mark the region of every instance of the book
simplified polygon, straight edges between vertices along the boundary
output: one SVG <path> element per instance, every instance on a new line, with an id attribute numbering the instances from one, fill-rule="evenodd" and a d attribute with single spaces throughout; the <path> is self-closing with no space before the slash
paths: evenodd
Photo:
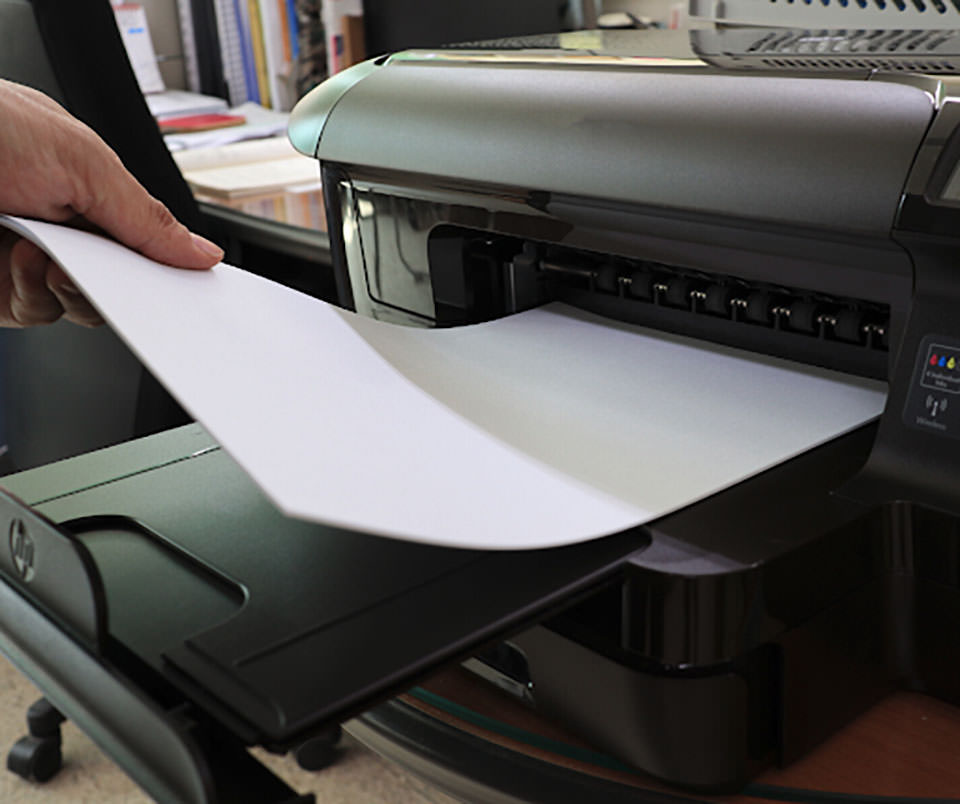
<path id="1" fill-rule="evenodd" d="M 260 20 L 263 40 L 267 79 L 270 88 L 271 108 L 278 110 L 289 110 L 292 106 L 293 100 L 290 83 L 292 75 L 291 47 L 289 41 L 289 27 L 285 5 L 275 0 L 257 0 L 260 11 Z"/>
<path id="2" fill-rule="evenodd" d="M 158 120 L 189 115 L 195 115 L 225 113 L 228 108 L 227 102 L 222 98 L 181 90 L 167 90 L 160 93 L 154 93 L 146 96 L 146 101 L 151 114 Z"/>
<path id="3" fill-rule="evenodd" d="M 164 135 L 164 139 L 170 151 L 180 151 L 188 149 L 204 149 L 249 140 L 259 140 L 278 137 L 286 132 L 289 118 L 288 114 L 264 108 L 257 103 L 249 102 L 232 109 L 221 111 L 225 114 L 242 116 L 247 120 L 244 124 L 230 127 L 185 133 Z"/>
<path id="4" fill-rule="evenodd" d="M 247 100 L 252 102 L 259 103 L 260 99 L 251 33 L 249 14 L 249 7 L 246 0 L 233 0 L 240 38 L 244 74 L 247 91 Z"/>
<path id="5" fill-rule="evenodd" d="M 202 148 L 174 153 L 174 157 L 187 182 L 195 194 L 220 199 L 231 199 L 291 188 L 318 188 L 320 184 L 318 162 L 297 152 L 285 137 L 276 137 L 271 139 L 234 143 L 213 148 Z"/>
<path id="6" fill-rule="evenodd" d="M 322 5 L 322 17 L 327 45 L 328 74 L 332 75 L 352 65 L 355 55 L 347 53 L 345 37 L 345 19 L 363 17 L 363 7 L 362 0 L 326 0 Z M 355 46 L 361 43 L 352 42 Z"/>
<path id="7" fill-rule="evenodd" d="M 247 86 L 247 78 L 243 55 L 243 36 L 235 0 L 214 0 L 214 8 L 223 77 L 227 87 L 227 92 L 231 105 L 239 105 L 249 100 L 249 92 Z"/>
<path id="8" fill-rule="evenodd" d="M 295 64 L 300 57 L 299 38 L 299 23 L 296 8 L 296 0 L 286 0 L 286 7 L 289 31 L 290 31 L 292 54 L 292 60 Z"/>
<path id="9" fill-rule="evenodd" d="M 264 36 L 259 7 L 257 0 L 245 0 L 248 7 L 248 15 L 250 26 L 251 43 L 254 57 L 258 91 L 261 104 L 266 107 L 273 107 L 268 73 Z"/>
<path id="10" fill-rule="evenodd" d="M 165 86 L 159 70 L 157 58 L 152 42 L 145 11 L 142 5 L 127 3 L 113 5 L 113 9 L 124 46 L 140 88 L 144 94 L 162 92 Z"/>
<path id="11" fill-rule="evenodd" d="M 280 38 L 282 45 L 282 54 L 284 63 L 288 73 L 293 61 L 293 50 L 291 38 L 291 32 L 288 15 L 286 0 L 275 0 L 277 8 L 277 18 L 279 25 Z"/>
<path id="12" fill-rule="evenodd" d="M 257 217 L 316 231 L 326 231 L 326 221 L 322 193 L 318 187 L 295 187 L 279 190 L 270 190 L 251 195 L 238 196 L 231 198 L 211 197 L 206 199 L 201 195 L 199 200 L 204 200 Z"/>
<path id="13" fill-rule="evenodd" d="M 197 132 L 242 125 L 246 122 L 246 118 L 241 115 L 215 113 L 213 114 L 197 114 L 165 118 L 157 122 L 162 134 Z"/>

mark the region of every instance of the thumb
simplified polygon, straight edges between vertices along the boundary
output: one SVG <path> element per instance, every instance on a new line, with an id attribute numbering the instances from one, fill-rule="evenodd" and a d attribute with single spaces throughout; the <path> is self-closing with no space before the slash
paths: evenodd
<path id="1" fill-rule="evenodd" d="M 223 258 L 223 250 L 210 241 L 190 231 L 158 200 L 151 196 L 125 168 L 118 157 L 101 141 L 100 159 L 85 159 L 88 192 L 76 193 L 85 201 L 75 205 L 76 212 L 123 243 L 150 258 L 177 267 L 199 269 L 209 268 Z"/>

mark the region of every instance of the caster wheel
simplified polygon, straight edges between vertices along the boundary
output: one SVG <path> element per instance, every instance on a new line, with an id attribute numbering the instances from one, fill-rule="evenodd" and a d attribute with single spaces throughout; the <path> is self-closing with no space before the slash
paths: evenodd
<path id="1" fill-rule="evenodd" d="M 8 753 L 7 762 L 8 770 L 26 779 L 42 783 L 47 781 L 54 777 L 62 767 L 62 757 L 60 740 L 26 736 L 17 741 Z"/>
<path id="2" fill-rule="evenodd" d="M 310 771 L 319 771 L 331 765 L 336 761 L 338 754 L 337 745 L 342 735 L 342 728 L 338 725 L 306 741 L 294 750 L 294 756 L 300 768 Z"/>
<path id="3" fill-rule="evenodd" d="M 29 706 L 26 717 L 29 734 L 36 737 L 47 738 L 59 738 L 60 734 L 59 727 L 66 719 L 50 702 L 43 698 Z"/>

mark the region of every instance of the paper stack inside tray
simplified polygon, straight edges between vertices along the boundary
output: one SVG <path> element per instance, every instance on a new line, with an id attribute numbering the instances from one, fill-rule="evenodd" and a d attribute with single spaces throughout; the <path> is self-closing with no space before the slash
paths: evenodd
<path id="1" fill-rule="evenodd" d="M 413 329 L 362 318 L 225 264 L 205 273 L 161 266 L 102 237 L 45 223 L 6 218 L 5 223 L 39 243 L 66 269 L 115 329 L 188 410 L 212 433 L 285 514 L 404 539 L 459 547 L 513 549 L 555 546 L 589 539 L 634 526 L 691 503 L 865 423 L 882 411 L 886 393 L 883 384 L 611 322 L 557 304 L 475 326 L 443 330 Z"/>

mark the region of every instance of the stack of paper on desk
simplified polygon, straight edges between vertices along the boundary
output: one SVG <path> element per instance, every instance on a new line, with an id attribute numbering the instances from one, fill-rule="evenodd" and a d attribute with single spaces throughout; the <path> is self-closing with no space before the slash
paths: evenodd
<path id="1" fill-rule="evenodd" d="M 362 318 L 224 264 L 209 272 L 182 271 L 158 265 L 104 238 L 49 224 L 7 219 L 5 223 L 40 243 L 65 268 L 113 326 L 194 416 L 203 423 L 285 514 L 400 538 L 454 546 L 510 549 L 554 546 L 592 538 L 633 526 L 686 505 L 860 425 L 881 412 L 885 396 L 882 384 L 611 322 L 555 305 L 488 323 L 449 330 L 417 330 Z"/>
<path id="2" fill-rule="evenodd" d="M 248 102 L 224 111 L 244 117 L 246 121 L 244 125 L 214 130 L 181 134 L 170 134 L 163 137 L 167 147 L 173 152 L 202 148 L 221 146 L 236 142 L 257 140 L 285 134 L 289 119 L 289 114 L 263 108 L 259 104 Z"/>
<path id="3" fill-rule="evenodd" d="M 218 97 L 180 90 L 165 90 L 147 95 L 145 99 L 152 115 L 159 120 L 163 118 L 195 114 L 227 113 L 228 105 L 226 101 Z"/>
<path id="4" fill-rule="evenodd" d="M 219 146 L 174 152 L 174 158 L 191 188 L 196 193 L 228 198 L 247 196 L 290 187 L 300 187 L 306 185 L 321 186 L 317 161 L 296 152 L 285 136 L 261 140 L 245 141 Z"/>

